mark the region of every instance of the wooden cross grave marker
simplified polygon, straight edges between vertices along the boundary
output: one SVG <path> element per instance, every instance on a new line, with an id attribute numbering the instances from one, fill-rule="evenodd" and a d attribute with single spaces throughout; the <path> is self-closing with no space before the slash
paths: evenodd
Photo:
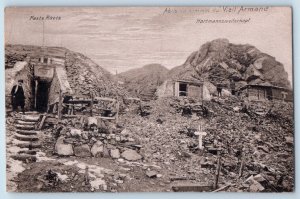
<path id="1" fill-rule="evenodd" d="M 203 146 L 203 137 L 207 135 L 207 133 L 202 130 L 202 126 L 200 123 L 198 131 L 193 134 L 198 135 L 199 145 L 198 146 L 201 151 L 204 147 Z"/>

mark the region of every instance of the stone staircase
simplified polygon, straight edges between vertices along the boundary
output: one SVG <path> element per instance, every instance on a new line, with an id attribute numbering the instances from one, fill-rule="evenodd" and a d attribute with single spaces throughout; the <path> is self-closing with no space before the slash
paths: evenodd
<path id="1" fill-rule="evenodd" d="M 40 114 L 36 112 L 28 112 L 24 115 L 22 115 L 16 116 L 15 122 L 16 120 L 15 126 L 16 132 L 15 130 L 14 138 L 16 141 L 16 146 L 20 148 L 20 150 L 10 157 L 14 158 L 12 159 L 20 160 L 26 162 L 32 162 L 36 161 L 37 157 L 36 156 L 38 150 L 41 146 L 40 142 L 39 141 L 38 132 L 39 132 L 36 128 L 39 122 L 40 118 Z"/>

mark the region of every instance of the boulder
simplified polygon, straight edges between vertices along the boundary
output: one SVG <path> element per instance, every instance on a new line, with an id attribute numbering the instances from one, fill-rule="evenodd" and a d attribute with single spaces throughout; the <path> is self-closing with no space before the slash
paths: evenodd
<path id="1" fill-rule="evenodd" d="M 58 155 L 69 156 L 74 154 L 74 153 L 73 149 L 72 144 L 65 144 L 64 141 L 64 137 L 59 137 L 56 142 L 55 147 L 55 151 Z"/>
<path id="2" fill-rule="evenodd" d="M 131 134 L 129 130 L 125 128 L 121 131 L 122 136 L 123 135 L 130 135 Z"/>
<path id="3" fill-rule="evenodd" d="M 97 126 L 98 126 L 98 122 L 96 117 L 88 117 L 87 120 L 88 126 L 91 126 L 93 124 Z"/>
<path id="4" fill-rule="evenodd" d="M 110 156 L 115 159 L 116 159 L 120 158 L 120 154 L 119 149 L 111 149 L 110 152 Z"/>
<path id="5" fill-rule="evenodd" d="M 245 79 L 248 81 L 255 80 L 253 79 L 258 79 L 258 78 L 263 80 L 264 78 L 263 74 L 256 68 L 255 67 L 254 65 L 250 65 L 247 69 L 244 75 L 245 75 Z"/>
<path id="6" fill-rule="evenodd" d="M 88 140 L 89 139 L 88 134 L 88 132 L 84 131 L 82 134 L 82 138 L 86 140 Z"/>
<path id="7" fill-rule="evenodd" d="M 237 81 L 242 80 L 242 76 L 239 71 L 236 70 L 232 68 L 229 68 L 228 71 L 230 74 L 230 78 L 234 80 L 235 81 Z"/>
<path id="8" fill-rule="evenodd" d="M 264 181 L 264 178 L 259 174 L 260 175 L 256 175 L 255 178 L 252 174 L 248 179 L 246 179 L 245 183 L 250 184 L 249 191 L 252 192 L 260 192 L 265 190 L 265 188 L 261 185 L 263 184 L 259 183 Z M 259 180 L 260 182 L 258 182 Z"/>
<path id="9" fill-rule="evenodd" d="M 286 143 L 289 145 L 293 145 L 294 141 L 293 137 L 285 137 Z"/>
<path id="10" fill-rule="evenodd" d="M 130 149 L 128 149 L 124 151 L 121 155 L 121 157 L 122 157 L 127 160 L 132 161 L 134 161 L 142 159 L 142 156 L 136 152 L 137 151 Z"/>
<path id="11" fill-rule="evenodd" d="M 247 84 L 247 82 L 245 81 L 238 81 L 235 83 L 236 87 L 237 90 L 242 88 L 246 86 Z"/>
<path id="12" fill-rule="evenodd" d="M 89 157 L 91 156 L 91 152 L 89 146 L 86 144 L 85 144 L 78 146 L 74 147 L 74 152 L 75 156 L 80 157 Z"/>
<path id="13" fill-rule="evenodd" d="M 80 129 L 77 129 L 74 128 L 70 129 L 70 132 L 71 136 L 81 136 L 82 133 Z"/>
<path id="14" fill-rule="evenodd" d="M 253 179 L 258 182 L 261 183 L 261 182 L 265 182 L 267 180 L 260 174 L 258 174 L 254 176 Z"/>
<path id="15" fill-rule="evenodd" d="M 92 156 L 97 157 L 101 157 L 103 155 L 104 147 L 102 142 L 100 141 L 98 141 L 92 146 L 91 151 Z"/>
<path id="16" fill-rule="evenodd" d="M 147 171 L 146 173 L 147 177 L 152 178 L 156 178 L 157 177 L 157 173 L 154 171 Z"/>
<path id="17" fill-rule="evenodd" d="M 210 93 L 207 87 L 205 86 L 203 86 L 203 100 L 208 101 L 212 100 L 210 99 L 212 98 Z"/>
<path id="18" fill-rule="evenodd" d="M 204 92 L 207 92 L 205 90 L 207 89 L 210 95 L 211 95 L 217 92 L 216 87 L 217 86 L 214 86 L 211 82 L 207 81 L 205 81 L 204 84 L 204 88 L 205 88 Z"/>
<path id="19" fill-rule="evenodd" d="M 110 157 L 109 150 L 106 146 L 104 146 L 103 151 L 103 157 L 108 158 Z"/>
<path id="20" fill-rule="evenodd" d="M 226 89 L 222 89 L 222 96 L 228 96 L 226 97 L 233 95 L 230 93 L 232 92 Z"/>
<path id="21" fill-rule="evenodd" d="M 255 181 L 254 182 L 254 183 L 250 185 L 250 192 L 260 192 L 265 190 L 265 189 L 259 182 Z"/>
<path id="22" fill-rule="evenodd" d="M 246 71 L 246 66 L 243 65 L 238 62 L 237 60 L 233 59 L 232 60 L 228 60 L 227 64 L 228 64 L 229 67 L 234 69 L 242 73 L 242 72 Z"/>

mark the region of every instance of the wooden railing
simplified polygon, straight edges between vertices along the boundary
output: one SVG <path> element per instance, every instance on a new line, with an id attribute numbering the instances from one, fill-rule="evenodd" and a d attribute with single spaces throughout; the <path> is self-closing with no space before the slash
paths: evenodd
<path id="1" fill-rule="evenodd" d="M 87 115 L 92 116 L 106 120 L 114 120 L 118 123 L 119 111 L 119 102 L 117 99 L 104 97 L 95 97 L 91 96 L 90 98 L 83 97 L 85 98 L 79 98 L 74 96 L 70 99 L 64 102 L 64 100 L 62 95 L 60 92 L 60 96 L 59 101 L 57 104 L 57 111 L 58 119 L 62 119 L 62 117 L 78 117 L 83 115 Z"/>

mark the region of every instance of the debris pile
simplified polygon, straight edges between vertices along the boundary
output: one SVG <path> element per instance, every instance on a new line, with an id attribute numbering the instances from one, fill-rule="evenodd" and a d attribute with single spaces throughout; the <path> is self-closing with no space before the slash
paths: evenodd
<path id="1" fill-rule="evenodd" d="M 89 117 L 85 123 L 84 121 L 82 127 L 79 121 L 70 120 L 66 119 L 62 121 L 63 125 L 57 125 L 54 133 L 57 138 L 55 146 L 55 151 L 58 155 L 65 156 L 69 156 L 74 155 L 78 157 L 110 157 L 114 159 L 123 159 L 131 161 L 136 161 L 142 159 L 142 157 L 139 153 L 140 147 L 138 140 L 134 139 L 126 129 L 122 129 L 112 123 L 108 122 L 102 122 L 99 126 L 97 123 L 97 118 Z M 94 119 L 95 123 L 90 123 Z M 75 122 L 77 124 L 72 124 Z"/>
<path id="2" fill-rule="evenodd" d="M 220 185 L 230 181 L 236 186 L 228 186 L 226 190 L 231 191 L 245 190 L 243 191 L 253 191 L 250 184 L 247 188 L 236 185 L 241 183 L 251 176 L 262 175 L 266 178 L 269 184 L 262 184 L 264 189 L 258 187 L 258 191 L 291 191 L 293 188 L 293 176 L 294 170 L 293 157 L 293 108 L 291 103 L 276 101 L 262 102 L 259 104 L 249 102 L 246 113 L 244 104 L 236 97 L 225 98 L 215 98 L 210 102 L 206 102 L 205 105 L 208 113 L 205 117 L 192 111 L 189 117 L 183 117 L 182 112 L 177 112 L 188 104 L 193 105 L 192 101 L 185 99 L 179 100 L 171 98 L 161 99 L 152 102 L 151 107 L 152 107 L 151 114 L 145 118 L 135 115 L 126 116 L 122 121 L 128 130 L 133 134 L 140 138 L 140 142 L 144 156 L 146 162 L 151 162 L 168 169 L 167 175 L 182 176 L 187 179 L 192 179 L 198 176 L 204 175 L 207 183 L 213 182 L 218 158 L 220 156 L 222 161 L 222 165 L 220 173 Z M 195 133 L 198 129 L 200 123 L 207 134 L 204 138 L 204 151 L 198 149 L 198 139 Z M 242 175 L 239 174 L 242 161 L 243 163 Z"/>
<path id="3" fill-rule="evenodd" d="M 67 69 L 68 80 L 73 91 L 76 96 L 85 96 L 89 97 L 93 96 L 112 97 L 122 97 L 126 96 L 126 91 L 119 86 L 113 78 L 111 74 L 93 62 L 93 61 L 81 54 L 70 51 L 67 51 L 65 61 L 66 71 Z"/>
<path id="4" fill-rule="evenodd" d="M 24 61 L 26 59 L 26 55 L 15 54 L 15 53 L 13 54 L 5 54 L 5 69 L 9 68 L 13 68 L 16 63 L 19 62 Z"/>

